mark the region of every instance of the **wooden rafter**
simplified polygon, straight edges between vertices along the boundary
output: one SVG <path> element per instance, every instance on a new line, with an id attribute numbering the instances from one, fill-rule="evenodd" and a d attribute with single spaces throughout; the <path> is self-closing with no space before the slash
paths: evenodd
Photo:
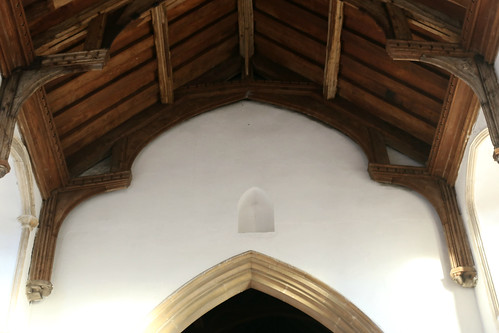
<path id="1" fill-rule="evenodd" d="M 158 67 L 158 78 L 160 90 L 161 102 L 165 104 L 173 103 L 174 98 L 173 79 L 171 58 L 168 34 L 168 24 L 165 4 L 152 8 L 151 13 L 154 32 L 154 36 Z"/>
<path id="2" fill-rule="evenodd" d="M 324 81 L 323 85 L 324 97 L 327 99 L 332 99 L 335 97 L 337 88 L 339 67 L 340 63 L 341 43 L 341 34 L 343 19 L 343 1 L 337 0 L 330 0 L 329 5 L 328 33 L 327 44 L 326 59 L 324 71 Z"/>
<path id="3" fill-rule="evenodd" d="M 85 41 L 84 50 L 90 50 L 101 49 L 103 40 L 107 21 L 107 13 L 103 13 L 90 21 L 89 24 Z"/>
<path id="4" fill-rule="evenodd" d="M 238 12 L 239 34 L 239 44 L 240 54 L 244 60 L 244 64 L 243 77 L 249 77 L 251 72 L 250 69 L 250 60 L 254 53 L 254 29 L 253 6 L 253 0 L 238 0 Z"/>
<path id="5" fill-rule="evenodd" d="M 393 32 L 396 39 L 403 40 L 412 40 L 412 34 L 409 27 L 406 15 L 402 9 L 390 3 L 387 3 L 386 6 L 392 26 Z"/>

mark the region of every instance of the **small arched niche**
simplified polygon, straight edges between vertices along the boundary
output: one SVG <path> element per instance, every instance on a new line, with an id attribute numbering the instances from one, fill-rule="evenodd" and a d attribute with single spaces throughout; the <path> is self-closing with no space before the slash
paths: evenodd
<path id="1" fill-rule="evenodd" d="M 183 331 L 199 318 L 209 311 L 238 294 L 252 288 L 282 301 L 301 311 L 321 324 L 329 330 L 336 333 L 355 333 L 382 332 L 362 311 L 340 294 L 328 286 L 304 272 L 268 256 L 252 251 L 248 251 L 221 263 L 202 273 L 167 298 L 152 311 L 147 319 L 148 324 L 146 332 L 179 333 Z"/>
<path id="2" fill-rule="evenodd" d="M 252 187 L 245 192 L 241 197 L 238 204 L 238 233 L 271 232 L 275 231 L 274 218 L 274 210 L 273 205 L 269 197 L 265 191 L 257 187 Z"/>

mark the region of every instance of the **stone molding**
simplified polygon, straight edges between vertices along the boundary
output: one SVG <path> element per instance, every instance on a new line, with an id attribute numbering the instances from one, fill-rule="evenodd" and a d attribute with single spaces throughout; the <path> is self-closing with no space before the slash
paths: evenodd
<path id="1" fill-rule="evenodd" d="M 176 333 L 181 332 L 197 319 L 213 308 L 239 293 L 251 288 L 262 292 L 281 300 L 302 311 L 335 333 L 357 333 L 382 332 L 378 326 L 353 304 L 336 291 L 317 279 L 298 269 L 273 258 L 254 251 L 248 251 L 227 260 L 202 273 L 167 298 L 152 311 L 147 320 L 148 325 L 145 332 L 159 332 Z"/>

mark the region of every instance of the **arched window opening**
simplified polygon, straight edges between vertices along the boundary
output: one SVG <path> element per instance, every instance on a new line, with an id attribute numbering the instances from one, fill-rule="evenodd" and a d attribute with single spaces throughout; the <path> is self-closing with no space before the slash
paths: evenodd
<path id="1" fill-rule="evenodd" d="M 266 192 L 257 187 L 252 187 L 243 194 L 240 199 L 238 205 L 238 233 L 261 232 L 271 232 L 275 231 L 274 220 L 274 210 L 272 202 Z"/>

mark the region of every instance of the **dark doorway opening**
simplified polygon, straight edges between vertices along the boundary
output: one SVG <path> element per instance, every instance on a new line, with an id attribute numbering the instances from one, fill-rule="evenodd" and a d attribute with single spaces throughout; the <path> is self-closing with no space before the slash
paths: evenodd
<path id="1" fill-rule="evenodd" d="M 185 333 L 279 333 L 331 333 L 331 331 L 303 312 L 284 302 L 266 294 L 253 289 L 248 289 L 222 303 L 205 314 L 183 331 Z"/>

